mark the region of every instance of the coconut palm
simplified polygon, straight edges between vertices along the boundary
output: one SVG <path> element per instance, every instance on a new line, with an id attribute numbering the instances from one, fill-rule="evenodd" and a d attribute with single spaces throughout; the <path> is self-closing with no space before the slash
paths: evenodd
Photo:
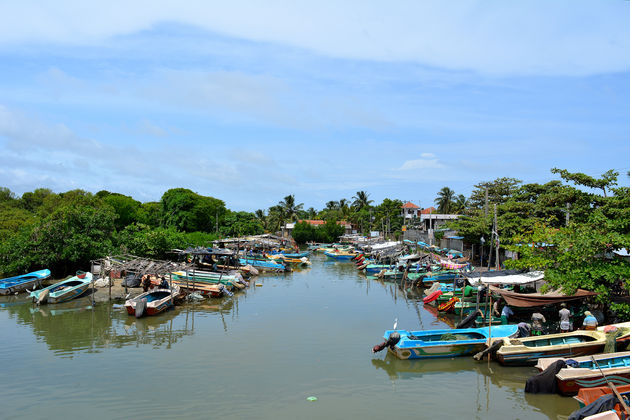
<path id="1" fill-rule="evenodd" d="M 339 208 L 341 215 L 344 219 L 348 218 L 350 214 L 350 209 L 349 202 L 347 199 L 343 198 L 339 200 Z"/>
<path id="2" fill-rule="evenodd" d="M 459 194 L 455 199 L 453 202 L 453 210 L 456 214 L 460 214 L 464 212 L 466 209 L 468 205 L 468 201 L 466 197 L 462 194 Z"/>
<path id="3" fill-rule="evenodd" d="M 283 200 L 279 202 L 279 206 L 283 207 L 284 214 L 289 222 L 294 221 L 297 216 L 298 211 L 302 210 L 303 206 L 303 203 L 297 204 L 295 203 L 295 199 L 294 195 L 287 195 Z"/>
<path id="4" fill-rule="evenodd" d="M 255 211 L 255 216 L 261 223 L 264 229 L 267 229 L 267 218 L 265 215 L 265 211 L 261 209 L 259 209 Z"/>
<path id="5" fill-rule="evenodd" d="M 438 192 L 438 196 L 434 201 L 438 208 L 438 213 L 445 214 L 449 214 L 453 207 L 453 199 L 456 193 L 448 187 L 444 187 Z"/>
<path id="6" fill-rule="evenodd" d="M 369 200 L 369 195 L 367 192 L 363 191 L 358 191 L 355 196 L 352 197 L 353 201 L 352 206 L 356 208 L 358 210 L 360 210 L 366 207 L 369 207 L 373 200 Z"/>

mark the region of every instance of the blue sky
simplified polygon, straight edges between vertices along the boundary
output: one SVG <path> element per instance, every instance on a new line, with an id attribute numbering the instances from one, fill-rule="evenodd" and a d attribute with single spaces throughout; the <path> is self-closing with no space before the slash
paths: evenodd
<path id="1" fill-rule="evenodd" d="M 630 1 L 478 1 L 436 2 L 398 1 L 394 5 L 373 1 L 318 2 L 240 1 L 225 2 L 185 1 L 90 2 L 57 0 L 0 3 L 0 184 L 19 194 L 44 186 L 60 192 L 75 188 L 122 192 L 142 201 L 156 201 L 167 188 L 183 187 L 224 200 L 230 209 L 250 211 L 271 206 L 290 193 L 307 207 L 322 208 L 326 201 L 352 197 L 358 190 L 367 190 L 376 203 L 387 197 L 413 201 L 427 208 L 444 185 L 468 196 L 475 183 L 509 175 L 531 183 L 556 179 L 549 171 L 553 166 L 598 175 L 612 168 L 621 171 L 620 185 L 628 185 L 630 145 Z"/>

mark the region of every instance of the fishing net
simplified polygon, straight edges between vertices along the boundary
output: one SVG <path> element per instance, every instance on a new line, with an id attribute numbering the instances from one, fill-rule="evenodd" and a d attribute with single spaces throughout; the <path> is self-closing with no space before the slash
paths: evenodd
<path id="1" fill-rule="evenodd" d="M 617 346 L 616 339 L 629 333 L 630 333 L 630 328 L 618 328 L 614 330 L 606 333 L 606 342 L 604 350 L 604 353 L 611 353 L 617 351 Z M 624 349 L 619 349 L 622 350 Z"/>
<path id="2" fill-rule="evenodd" d="M 462 334 L 445 333 L 440 337 L 440 341 L 451 341 L 462 340 L 466 340 L 471 339 L 467 336 Z"/>

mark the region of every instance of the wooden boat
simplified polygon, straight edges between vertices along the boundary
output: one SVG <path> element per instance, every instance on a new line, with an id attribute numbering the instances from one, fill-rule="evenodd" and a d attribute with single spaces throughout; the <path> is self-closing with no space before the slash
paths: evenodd
<path id="1" fill-rule="evenodd" d="M 50 277 L 51 273 L 49 269 L 45 269 L 26 274 L 2 279 L 0 279 L 0 295 L 6 295 L 11 294 L 29 289 L 33 289 L 41 286 L 42 281 Z"/>
<path id="2" fill-rule="evenodd" d="M 576 357 L 589 355 L 598 353 L 602 351 L 606 343 L 606 337 L 604 332 L 600 331 L 575 331 L 573 332 L 528 337 L 516 339 L 504 339 L 504 344 L 496 353 L 499 362 L 504 365 L 524 366 L 533 365 L 541 358 Z"/>
<path id="3" fill-rule="evenodd" d="M 239 258 L 239 264 L 244 265 L 250 265 L 258 269 L 261 269 L 269 271 L 285 271 L 286 267 L 282 264 L 278 262 L 273 261 L 266 259 L 261 259 L 250 257 L 245 258 Z"/>
<path id="4" fill-rule="evenodd" d="M 327 257 L 332 258 L 336 260 L 339 260 L 348 261 L 350 260 L 357 255 L 355 251 L 340 251 L 336 250 L 332 252 L 326 251 L 324 253 Z"/>
<path id="5" fill-rule="evenodd" d="M 397 332 L 401 338 L 393 347 L 388 347 L 389 351 L 399 358 L 406 359 L 438 358 L 471 355 L 483 350 L 488 343 L 489 339 L 501 339 L 515 334 L 518 329 L 517 325 L 503 325 L 490 328 L 486 327 L 478 328 L 410 331 L 400 330 L 390 330 L 385 332 L 384 337 L 387 341 L 392 333 Z"/>
<path id="6" fill-rule="evenodd" d="M 173 288 L 172 290 L 166 289 L 157 289 L 143 293 L 133 298 L 129 299 L 125 302 L 125 307 L 129 315 L 133 315 L 139 318 L 145 315 L 152 316 L 159 314 L 171 308 L 175 299 L 179 294 L 179 288 Z"/>
<path id="7" fill-rule="evenodd" d="M 39 303 L 58 303 L 65 302 L 80 296 L 88 289 L 92 282 L 92 273 L 87 272 L 36 291 L 31 292 L 30 295 L 34 302 Z"/>
<path id="8" fill-rule="evenodd" d="M 617 386 L 624 385 L 630 386 L 630 352 L 621 352 L 617 353 L 609 353 L 580 357 L 571 357 L 570 359 L 576 362 L 578 366 L 572 367 L 567 367 L 560 370 L 556 376 L 559 393 L 566 396 L 578 394 L 579 390 L 583 388 L 590 388 L 604 386 L 608 383 L 602 374 L 602 370 L 610 382 Z M 544 370 L 557 360 L 567 360 L 570 358 L 552 358 L 548 359 L 540 359 L 536 365 L 539 370 Z M 597 364 L 593 363 L 593 358 L 596 360 Z"/>
<path id="9" fill-rule="evenodd" d="M 250 284 L 243 279 L 241 274 L 237 272 L 233 274 L 229 274 L 203 271 L 197 271 L 191 272 L 178 271 L 172 273 L 173 279 L 185 283 L 187 280 L 189 283 L 194 282 L 217 284 L 223 284 L 231 289 L 235 287 L 241 289 L 246 287 Z"/>
<path id="10" fill-rule="evenodd" d="M 173 286 L 179 287 L 181 290 L 185 290 L 189 292 L 197 292 L 203 295 L 212 297 L 217 298 L 222 297 L 225 295 L 232 296 L 233 294 L 228 286 L 220 283 L 215 283 L 193 282 L 182 280 L 173 280 L 172 282 Z"/>
<path id="11" fill-rule="evenodd" d="M 595 401 L 599 398 L 605 395 L 611 394 L 614 391 L 608 386 L 601 386 L 603 387 L 585 388 L 580 388 L 576 396 L 572 397 L 579 403 L 580 408 L 584 407 L 590 404 Z M 627 399 L 630 399 L 630 385 L 616 385 L 617 390 L 621 395 Z M 617 409 L 621 407 L 617 407 Z"/>

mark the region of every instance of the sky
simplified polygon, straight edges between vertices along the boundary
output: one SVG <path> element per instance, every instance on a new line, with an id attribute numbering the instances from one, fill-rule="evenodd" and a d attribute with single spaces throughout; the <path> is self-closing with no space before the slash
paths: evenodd
<path id="1" fill-rule="evenodd" d="M 0 184 L 18 195 L 42 187 L 61 192 L 77 188 L 95 192 L 103 189 L 129 195 L 142 202 L 157 201 L 167 189 L 181 187 L 224 200 L 229 209 L 250 211 L 269 208 L 291 193 L 306 208 L 322 209 L 328 200 L 350 199 L 360 190 L 367 191 L 376 204 L 389 197 L 430 207 L 442 187 L 448 186 L 458 194 L 469 195 L 475 184 L 505 176 L 540 184 L 557 178 L 549 169 L 556 167 L 597 176 L 612 168 L 620 172 L 620 185 L 630 185 L 630 9 L 626 0 L 508 1 L 315 1 L 122 1 L 0 1 Z"/>

